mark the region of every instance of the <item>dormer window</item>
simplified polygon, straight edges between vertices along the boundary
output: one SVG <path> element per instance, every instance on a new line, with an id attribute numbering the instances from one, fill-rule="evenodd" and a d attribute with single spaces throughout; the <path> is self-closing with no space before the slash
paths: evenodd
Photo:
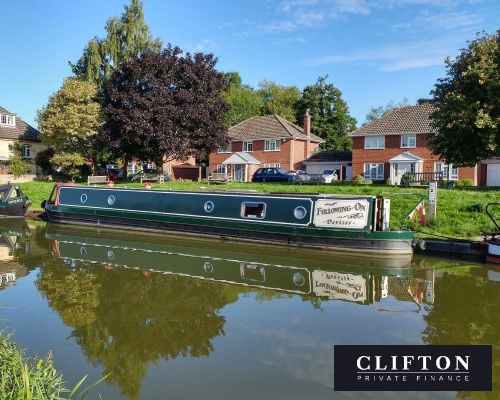
<path id="1" fill-rule="evenodd" d="M 13 128 L 15 125 L 15 116 L 6 114 L 0 114 L 0 125 L 12 126 Z"/>

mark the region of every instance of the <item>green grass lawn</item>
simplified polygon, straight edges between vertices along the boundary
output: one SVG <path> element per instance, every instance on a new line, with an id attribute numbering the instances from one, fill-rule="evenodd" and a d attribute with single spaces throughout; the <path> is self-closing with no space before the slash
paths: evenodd
<path id="1" fill-rule="evenodd" d="M 186 181 L 186 182 L 173 181 L 158 185 L 154 185 L 154 189 L 194 190 L 207 189 L 235 189 L 254 190 L 260 192 L 288 192 L 305 193 L 382 195 L 391 198 L 391 229 L 409 228 L 409 220 L 402 220 L 422 197 L 427 197 L 427 188 L 404 188 L 372 185 L 360 186 L 345 184 L 317 185 L 301 185 L 270 183 L 233 183 L 208 186 L 206 183 Z M 437 218 L 419 232 L 419 236 L 428 236 L 429 234 L 472 239 L 481 236 L 483 232 L 493 232 L 495 227 L 485 213 L 484 208 L 487 203 L 500 200 L 500 189 L 439 189 L 437 203 Z M 47 182 L 29 182 L 20 185 L 25 193 L 33 201 L 32 210 L 41 210 L 40 203 L 49 196 L 54 184 Z M 142 187 L 140 183 L 118 184 L 117 187 Z"/>

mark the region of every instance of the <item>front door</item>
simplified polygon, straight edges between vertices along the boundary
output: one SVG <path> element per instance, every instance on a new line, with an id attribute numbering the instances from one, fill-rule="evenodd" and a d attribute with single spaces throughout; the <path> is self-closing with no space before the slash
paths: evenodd
<path id="1" fill-rule="evenodd" d="M 399 163 L 395 163 L 395 181 L 396 185 L 400 185 L 402 176 L 406 173 L 414 173 L 415 171 L 415 165 L 414 163 L 404 162 L 397 162 Z"/>
<path id="2" fill-rule="evenodd" d="M 246 167 L 242 164 L 235 164 L 234 167 L 234 172 L 233 179 L 236 181 L 244 181 L 244 167 Z"/>

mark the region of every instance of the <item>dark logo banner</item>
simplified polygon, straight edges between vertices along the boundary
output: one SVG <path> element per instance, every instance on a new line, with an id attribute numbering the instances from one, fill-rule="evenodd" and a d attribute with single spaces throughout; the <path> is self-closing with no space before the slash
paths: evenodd
<path id="1" fill-rule="evenodd" d="M 334 345 L 334 391 L 492 391 L 492 346 L 488 345 Z"/>

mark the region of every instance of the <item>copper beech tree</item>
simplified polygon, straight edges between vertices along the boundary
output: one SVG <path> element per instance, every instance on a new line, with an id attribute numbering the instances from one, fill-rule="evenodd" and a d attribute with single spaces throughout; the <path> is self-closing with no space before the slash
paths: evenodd
<path id="1" fill-rule="evenodd" d="M 225 114 L 228 108 L 220 93 L 227 87 L 223 74 L 214 69 L 217 61 L 213 54 L 197 53 L 193 55 L 189 53 L 183 54 L 179 48 L 169 45 L 160 52 L 145 51 L 140 56 L 123 62 L 104 84 L 104 104 L 105 122 L 100 135 L 100 142 L 108 148 L 112 155 L 124 159 L 124 173 L 127 163 L 133 159 L 152 161 L 159 165 L 165 160 L 186 159 L 190 156 L 201 157 L 221 146 L 229 143 L 228 134 L 223 122 Z"/>

